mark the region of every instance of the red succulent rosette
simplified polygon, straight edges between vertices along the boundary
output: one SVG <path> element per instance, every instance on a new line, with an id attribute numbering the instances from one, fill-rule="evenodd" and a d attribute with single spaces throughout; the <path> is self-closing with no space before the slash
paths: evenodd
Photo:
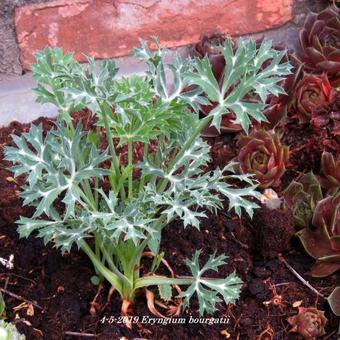
<path id="1" fill-rule="evenodd" d="M 298 314 L 288 318 L 288 322 L 293 328 L 289 331 L 298 333 L 306 340 L 313 340 L 325 334 L 326 334 L 324 328 L 328 320 L 327 319 L 324 314 L 324 311 L 320 311 L 315 308 L 311 307 L 306 308 L 304 307 L 298 307 Z"/>
<path id="2" fill-rule="evenodd" d="M 305 74 L 303 78 L 299 82 L 296 87 L 295 100 L 295 106 L 298 111 L 298 117 L 301 123 L 305 123 L 310 122 L 313 113 L 321 110 L 326 107 L 335 99 L 336 95 L 336 91 L 331 85 L 326 74 L 319 75 Z"/>
<path id="3" fill-rule="evenodd" d="M 340 191 L 340 156 L 337 160 L 332 153 L 324 151 L 321 158 L 321 171 L 322 175 L 320 177 L 320 182 L 322 187 L 326 189 L 328 194 L 336 194 L 336 192 Z"/>
<path id="4" fill-rule="evenodd" d="M 279 135 L 262 129 L 255 129 L 248 135 L 242 135 L 239 142 L 240 148 L 238 159 L 240 164 L 240 168 L 243 173 L 253 173 L 260 184 L 261 188 L 275 187 L 280 184 L 280 179 L 285 171 L 289 156 L 289 148 L 281 144 Z"/>
<path id="5" fill-rule="evenodd" d="M 324 277 L 330 275 L 340 269 L 340 194 L 327 197 L 318 202 L 315 209 L 312 222 L 312 227 L 301 230 L 297 234 L 308 254 L 317 260 L 310 271 L 310 275 L 317 277 Z"/>
<path id="6" fill-rule="evenodd" d="M 331 5 L 319 13 L 310 12 L 307 16 L 303 27 L 300 32 L 301 53 L 299 53 L 299 57 L 306 67 L 314 71 L 327 73 L 331 80 L 334 81 L 334 86 L 340 85 L 340 10 L 336 5 Z"/>

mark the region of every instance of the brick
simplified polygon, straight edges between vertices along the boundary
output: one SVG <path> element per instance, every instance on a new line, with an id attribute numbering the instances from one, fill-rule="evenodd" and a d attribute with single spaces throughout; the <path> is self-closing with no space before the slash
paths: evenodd
<path id="1" fill-rule="evenodd" d="M 66 51 L 73 51 L 78 61 L 84 61 L 84 54 L 99 58 L 108 58 L 121 56 L 129 54 L 132 48 L 139 44 L 139 38 L 148 39 L 150 35 L 157 35 L 163 45 L 172 48 L 197 42 L 203 33 L 223 32 L 230 35 L 242 35 L 259 32 L 280 26 L 291 20 L 292 16 L 291 4 L 293 0 L 144 0 L 57 0 L 46 3 L 29 5 L 17 8 L 15 15 L 17 38 L 19 44 L 21 61 L 25 69 L 29 69 L 29 65 L 34 62 L 34 51 L 42 49 L 47 46 L 60 46 Z"/>

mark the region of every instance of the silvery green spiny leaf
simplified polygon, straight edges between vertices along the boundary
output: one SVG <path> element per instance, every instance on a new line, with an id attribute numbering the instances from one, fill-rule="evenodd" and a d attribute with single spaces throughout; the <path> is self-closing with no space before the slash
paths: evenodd
<path id="1" fill-rule="evenodd" d="M 17 147 L 7 147 L 5 150 L 5 159 L 18 164 L 13 167 L 14 175 L 17 176 L 24 173 L 28 174 L 27 181 L 27 185 L 22 195 L 25 205 L 33 204 L 37 205 L 34 217 L 37 217 L 44 213 L 51 218 L 53 205 L 56 199 L 64 194 L 63 202 L 65 203 L 65 217 L 73 216 L 76 202 L 83 203 L 80 198 L 80 183 L 85 179 L 98 178 L 110 172 L 97 166 L 109 158 L 107 152 L 99 153 L 93 145 L 87 142 L 85 134 L 81 132 L 81 125 L 78 126 L 73 137 L 71 137 L 65 127 L 59 125 L 48 133 L 44 139 L 42 136 L 42 125 L 36 126 L 32 125 L 31 130 L 20 137 L 14 135 L 13 139 Z"/>
<path id="2" fill-rule="evenodd" d="M 222 265 L 226 264 L 225 259 L 228 258 L 224 255 L 215 256 L 215 254 L 211 255 L 205 265 L 201 269 L 199 262 L 201 251 L 196 251 L 192 259 L 191 260 L 187 259 L 186 264 L 190 269 L 194 278 L 193 283 L 189 286 L 187 290 L 183 291 L 179 296 L 184 298 L 183 304 L 184 308 L 188 308 L 191 297 L 196 293 L 198 298 L 200 315 L 202 316 L 205 312 L 212 313 L 217 311 L 216 304 L 222 302 L 222 301 L 219 295 L 222 296 L 225 303 L 235 303 L 239 296 L 242 284 L 242 280 L 233 273 L 223 279 L 215 279 L 202 277 L 206 272 L 210 270 L 218 271 L 218 268 Z"/>
<path id="3" fill-rule="evenodd" d="M 198 85 L 212 102 L 216 102 L 216 107 L 209 113 L 213 117 L 212 124 L 219 130 L 221 122 L 222 116 L 233 112 L 236 116 L 235 123 L 240 123 L 245 132 L 248 132 L 252 118 L 259 122 L 267 120 L 262 112 L 265 107 L 265 102 L 267 97 L 270 93 L 276 96 L 284 92 L 283 88 L 277 84 L 291 73 L 292 66 L 288 62 L 280 63 L 285 53 L 277 51 L 272 48 L 271 42 L 263 41 L 260 47 L 257 50 L 255 41 L 249 40 L 239 40 L 236 51 L 234 51 L 231 40 L 226 39 L 224 46 L 221 46 L 221 51 L 224 56 L 226 64 L 222 85 L 221 87 L 212 73 L 211 65 L 208 58 L 196 59 L 194 65 L 195 71 L 190 71 L 185 74 L 188 82 L 193 85 Z M 254 101 L 254 94 L 258 96 L 259 100 Z"/>
<path id="4" fill-rule="evenodd" d="M 74 218 L 70 220 L 62 220 L 60 219 L 52 221 L 48 220 L 41 220 L 33 218 L 22 217 L 16 222 L 18 225 L 18 230 L 20 237 L 29 237 L 31 233 L 37 231 L 39 237 L 43 238 L 45 244 L 53 240 L 54 244 L 64 252 L 69 252 L 74 242 L 80 248 L 84 238 L 88 237 L 88 231 L 90 231 L 90 226 L 85 224 L 80 220 Z"/>
<path id="5" fill-rule="evenodd" d="M 37 64 L 32 66 L 33 75 L 38 81 L 38 87 L 35 89 L 38 94 L 38 102 L 45 103 L 51 103 L 57 106 L 61 115 L 67 122 L 71 122 L 70 112 L 88 108 L 95 113 L 100 113 L 100 101 L 106 101 L 111 104 L 114 102 L 117 95 L 113 90 L 115 79 L 118 69 L 113 60 L 107 60 L 95 62 L 93 58 L 88 57 L 88 66 L 82 65 L 75 61 L 72 54 L 63 55 L 61 48 L 54 49 L 46 48 L 43 52 L 36 52 Z"/>
<path id="6" fill-rule="evenodd" d="M 194 140 L 188 148 L 173 166 L 172 170 L 169 170 L 166 165 L 171 154 L 174 150 L 180 151 L 184 145 L 190 138 L 193 133 L 193 127 L 198 121 L 198 117 L 189 114 L 182 122 L 182 124 L 177 131 L 170 134 L 169 138 L 162 143 L 159 143 L 156 156 L 149 155 L 137 166 L 143 171 L 143 175 L 156 175 L 162 178 L 167 178 L 170 182 L 171 190 L 182 190 L 184 187 L 186 179 L 199 174 L 202 172 L 201 166 L 207 165 L 210 159 L 209 152 L 209 145 L 199 137 Z M 177 170 L 183 167 L 179 174 Z"/>
<path id="7" fill-rule="evenodd" d="M 63 116 L 66 121 L 70 122 L 71 118 L 69 114 L 70 110 L 74 109 L 78 109 L 78 107 L 69 104 L 63 89 L 73 83 L 75 79 L 79 79 L 82 73 L 82 69 L 79 63 L 77 63 L 73 57 L 73 54 L 69 53 L 63 55 L 62 49 L 58 48 L 47 48 L 44 50 L 36 53 L 35 55 L 37 62 L 36 64 L 31 66 L 31 69 L 35 78 L 38 82 L 38 86 L 35 90 L 38 95 L 36 100 L 41 103 L 51 103 L 57 106 L 61 115 Z"/>
<path id="8" fill-rule="evenodd" d="M 148 67 L 147 74 L 151 81 L 155 89 L 156 95 L 163 101 L 168 103 L 181 101 L 192 107 L 196 113 L 199 111 L 200 105 L 208 105 L 209 101 L 205 97 L 201 96 L 202 92 L 200 88 L 189 89 L 188 87 L 189 83 L 184 74 L 192 69 L 192 60 L 189 58 L 184 59 L 176 52 L 174 55 L 174 61 L 171 65 L 166 63 L 166 58 L 169 51 L 166 49 L 161 49 L 157 38 L 152 37 L 152 40 L 156 43 L 157 49 L 155 52 L 151 52 L 146 41 L 141 40 L 142 47 L 134 49 L 134 55 L 141 60 L 147 63 Z"/>
<path id="9" fill-rule="evenodd" d="M 135 57 L 142 61 L 146 62 L 148 64 L 149 68 L 148 72 L 152 72 L 152 70 L 155 71 L 155 69 L 158 65 L 159 63 L 167 52 L 166 48 L 161 49 L 159 41 L 157 37 L 155 36 L 151 36 L 151 38 L 153 42 L 156 46 L 156 50 L 155 51 L 151 51 L 146 41 L 142 39 L 140 39 L 141 47 L 137 47 L 133 49 L 133 53 Z M 152 66 L 154 66 L 153 70 Z"/>
<path id="10" fill-rule="evenodd" d="M 97 87 L 103 91 L 104 94 L 105 89 L 110 89 L 113 85 L 113 80 L 117 74 L 119 69 L 116 64 L 114 60 L 109 60 L 111 59 L 96 62 L 93 57 L 86 57 L 89 65 L 88 69 L 86 73 L 88 77 L 93 85 L 93 87 Z"/>
<path id="11" fill-rule="evenodd" d="M 260 193 L 256 189 L 258 186 L 258 182 L 252 179 L 252 175 L 244 176 L 232 175 L 230 176 L 225 176 L 226 180 L 229 178 L 238 179 L 251 185 L 239 188 L 235 188 L 226 181 L 217 181 L 210 186 L 210 190 L 215 190 L 228 198 L 229 204 L 229 210 L 234 209 L 238 216 L 240 217 L 242 213 L 242 207 L 251 218 L 254 210 L 260 206 L 249 198 L 255 198 L 260 199 Z M 222 171 L 216 169 L 215 172 L 219 177 L 223 175 Z"/>
<path id="12" fill-rule="evenodd" d="M 91 230 L 101 234 L 102 240 L 114 240 L 118 242 L 122 237 L 125 240 L 132 240 L 136 245 L 139 240 L 145 239 L 148 235 L 152 236 L 155 231 L 153 227 L 154 222 L 156 219 L 150 217 L 143 210 L 145 204 L 142 200 L 143 195 L 130 202 L 125 205 L 122 203 L 117 202 L 114 192 L 110 191 L 108 197 L 101 188 L 98 191 L 103 200 L 99 211 L 88 211 L 88 214 L 82 216 L 80 219 L 91 228 Z"/>
<path id="13" fill-rule="evenodd" d="M 168 222 L 177 217 L 183 221 L 184 226 L 192 225 L 199 229 L 199 217 L 206 217 L 203 212 L 198 211 L 199 207 L 205 207 L 211 210 L 215 210 L 222 207 L 221 199 L 221 195 L 229 199 L 229 209 L 235 209 L 235 211 L 240 217 L 243 207 L 250 216 L 252 216 L 253 210 L 259 206 L 249 198 L 259 198 L 259 194 L 256 190 L 258 184 L 249 174 L 241 175 L 237 175 L 233 174 L 236 163 L 231 163 L 222 170 L 218 169 L 213 171 L 204 173 L 202 167 L 208 165 L 209 159 L 209 145 L 198 136 L 188 148 L 178 159 L 171 170 L 166 166 L 170 151 L 176 149 L 181 150 L 181 147 L 190 139 L 192 132 L 191 128 L 192 120 L 187 120 L 179 133 L 171 135 L 168 141 L 158 146 L 157 157 L 149 155 L 138 165 L 142 170 L 144 176 L 150 175 L 156 178 L 166 179 L 169 183 L 163 193 L 159 193 L 156 187 L 151 182 L 145 189 L 146 194 L 145 201 L 149 200 L 160 207 L 163 207 L 161 214 L 166 215 Z M 227 183 L 227 179 L 232 180 L 237 179 L 243 183 L 243 188 L 235 188 L 230 184 Z"/>

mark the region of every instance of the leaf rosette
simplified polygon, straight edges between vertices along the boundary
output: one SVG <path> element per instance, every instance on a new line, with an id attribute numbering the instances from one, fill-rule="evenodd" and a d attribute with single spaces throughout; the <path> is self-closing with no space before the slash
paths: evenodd
<path id="1" fill-rule="evenodd" d="M 321 169 L 322 175 L 320 176 L 320 180 L 322 187 L 326 189 L 328 194 L 332 195 L 336 193 L 336 192 L 340 190 L 340 159 L 335 159 L 332 153 L 324 151 L 321 158 Z"/>
<path id="2" fill-rule="evenodd" d="M 297 229 L 305 228 L 306 226 L 310 226 L 312 221 L 314 211 L 317 204 L 323 197 L 322 189 L 317 177 L 311 172 L 307 173 L 308 174 L 303 174 L 298 178 L 290 183 L 288 187 L 284 190 L 283 194 L 286 206 L 292 211 L 294 219 L 294 224 Z"/>
<path id="3" fill-rule="evenodd" d="M 329 6 L 319 13 L 309 12 L 305 20 L 304 25 L 300 32 L 299 37 L 301 48 L 301 53 L 299 53 L 299 57 L 306 67 L 314 71 L 327 73 L 332 82 L 333 86 L 338 86 L 340 77 L 340 10 L 335 4 Z"/>
<path id="4" fill-rule="evenodd" d="M 329 104 L 333 102 L 336 97 L 336 91 L 331 85 L 326 74 L 319 75 L 305 74 L 303 78 L 298 82 L 294 96 L 294 104 L 298 112 L 298 117 L 300 122 L 305 123 L 310 122 L 313 113 L 320 111 L 324 109 L 329 106 Z"/>
<path id="5" fill-rule="evenodd" d="M 260 187 L 265 188 L 278 186 L 280 183 L 280 179 L 285 171 L 289 156 L 289 148 L 281 144 L 279 135 L 262 129 L 255 129 L 248 135 L 242 135 L 239 142 L 240 148 L 238 159 L 240 164 L 240 168 L 243 173 L 253 173 L 260 184 Z"/>
<path id="6" fill-rule="evenodd" d="M 310 275 L 317 277 L 325 277 L 337 271 L 340 267 L 340 195 L 335 196 L 328 196 L 317 203 L 314 213 L 311 227 L 305 228 L 297 233 L 307 253 L 317 260 L 310 271 Z"/>

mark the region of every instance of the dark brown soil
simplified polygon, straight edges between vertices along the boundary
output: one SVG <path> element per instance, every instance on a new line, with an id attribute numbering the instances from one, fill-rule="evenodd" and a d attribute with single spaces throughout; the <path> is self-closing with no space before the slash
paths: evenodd
<path id="1" fill-rule="evenodd" d="M 192 256 L 196 249 L 202 249 L 203 261 L 213 252 L 224 253 L 229 256 L 228 264 L 212 275 L 225 276 L 235 270 L 245 283 L 240 298 L 234 306 L 221 305 L 213 317 L 230 317 L 229 324 L 172 324 L 164 325 L 134 324 L 131 331 L 119 323 L 100 322 L 103 317 L 119 316 L 121 302 L 117 295 L 113 295 L 111 301 L 99 315 L 91 316 L 90 305 L 96 294 L 98 287 L 92 285 L 90 279 L 94 272 L 92 265 L 85 255 L 75 249 L 69 254 L 63 256 L 49 245 L 45 247 L 41 239 L 31 237 L 27 240 L 20 240 L 16 232 L 16 226 L 12 223 L 20 214 L 29 215 L 31 210 L 22 208 L 17 192 L 23 179 L 18 178 L 17 183 L 10 179 L 11 173 L 3 168 L 9 166 L 0 153 L 0 185 L 2 192 L 0 199 L 0 217 L 2 224 L 0 231 L 0 256 L 7 258 L 12 253 L 15 257 L 15 266 L 12 271 L 0 266 L 0 287 L 31 301 L 35 301 L 42 309 L 34 306 L 34 313 L 24 305 L 20 299 L 5 294 L 8 320 L 16 323 L 19 330 L 26 335 L 27 339 L 88 339 L 84 337 L 67 335 L 67 332 L 81 332 L 96 335 L 98 339 L 131 339 L 136 338 L 165 339 L 227 339 L 226 333 L 230 334 L 230 339 L 298 339 L 297 335 L 289 332 L 288 317 L 296 313 L 297 309 L 292 306 L 293 302 L 300 301 L 302 306 L 314 306 L 325 311 L 329 321 L 326 328 L 327 335 L 324 339 L 338 339 L 336 334 L 339 322 L 331 313 L 325 301 L 320 299 L 297 279 L 277 257 L 278 252 L 282 252 L 284 257 L 294 269 L 305 277 L 314 287 L 327 296 L 340 281 L 339 274 L 335 274 L 325 279 L 314 279 L 305 275 L 313 261 L 305 254 L 297 240 L 289 241 L 292 231 L 292 220 L 290 214 L 279 210 L 270 210 L 263 208 L 257 212 L 252 220 L 245 218 L 239 219 L 234 215 L 227 213 L 227 209 L 221 210 L 217 216 L 211 215 L 202 221 L 201 231 L 191 228 L 184 228 L 175 221 L 165 229 L 162 241 L 162 248 L 168 261 L 177 275 L 189 275 L 183 259 Z M 235 138 L 228 136 L 212 140 L 214 164 L 220 166 L 235 156 Z M 28 126 L 13 122 L 9 127 L 0 129 L 0 145 L 10 144 L 9 133 L 22 133 Z M 146 306 L 145 298 L 141 294 L 134 307 L 134 312 L 140 319 L 144 316 L 152 316 Z M 197 302 L 193 299 L 189 310 L 183 313 L 182 318 L 197 317 Z M 303 164 L 310 169 L 315 169 L 315 162 L 296 164 L 298 158 L 292 160 L 293 168 L 300 166 L 299 171 L 304 170 Z M 105 286 L 97 300 L 100 305 L 104 305 L 110 287 Z M 297 136 L 302 134 L 298 131 L 296 136 L 289 136 L 294 148 L 302 147 Z M 275 295 L 282 295 L 282 303 L 276 306 L 272 301 Z M 295 176 L 295 170 L 286 173 L 283 184 Z M 46 130 L 52 126 L 52 122 L 42 119 Z"/>

